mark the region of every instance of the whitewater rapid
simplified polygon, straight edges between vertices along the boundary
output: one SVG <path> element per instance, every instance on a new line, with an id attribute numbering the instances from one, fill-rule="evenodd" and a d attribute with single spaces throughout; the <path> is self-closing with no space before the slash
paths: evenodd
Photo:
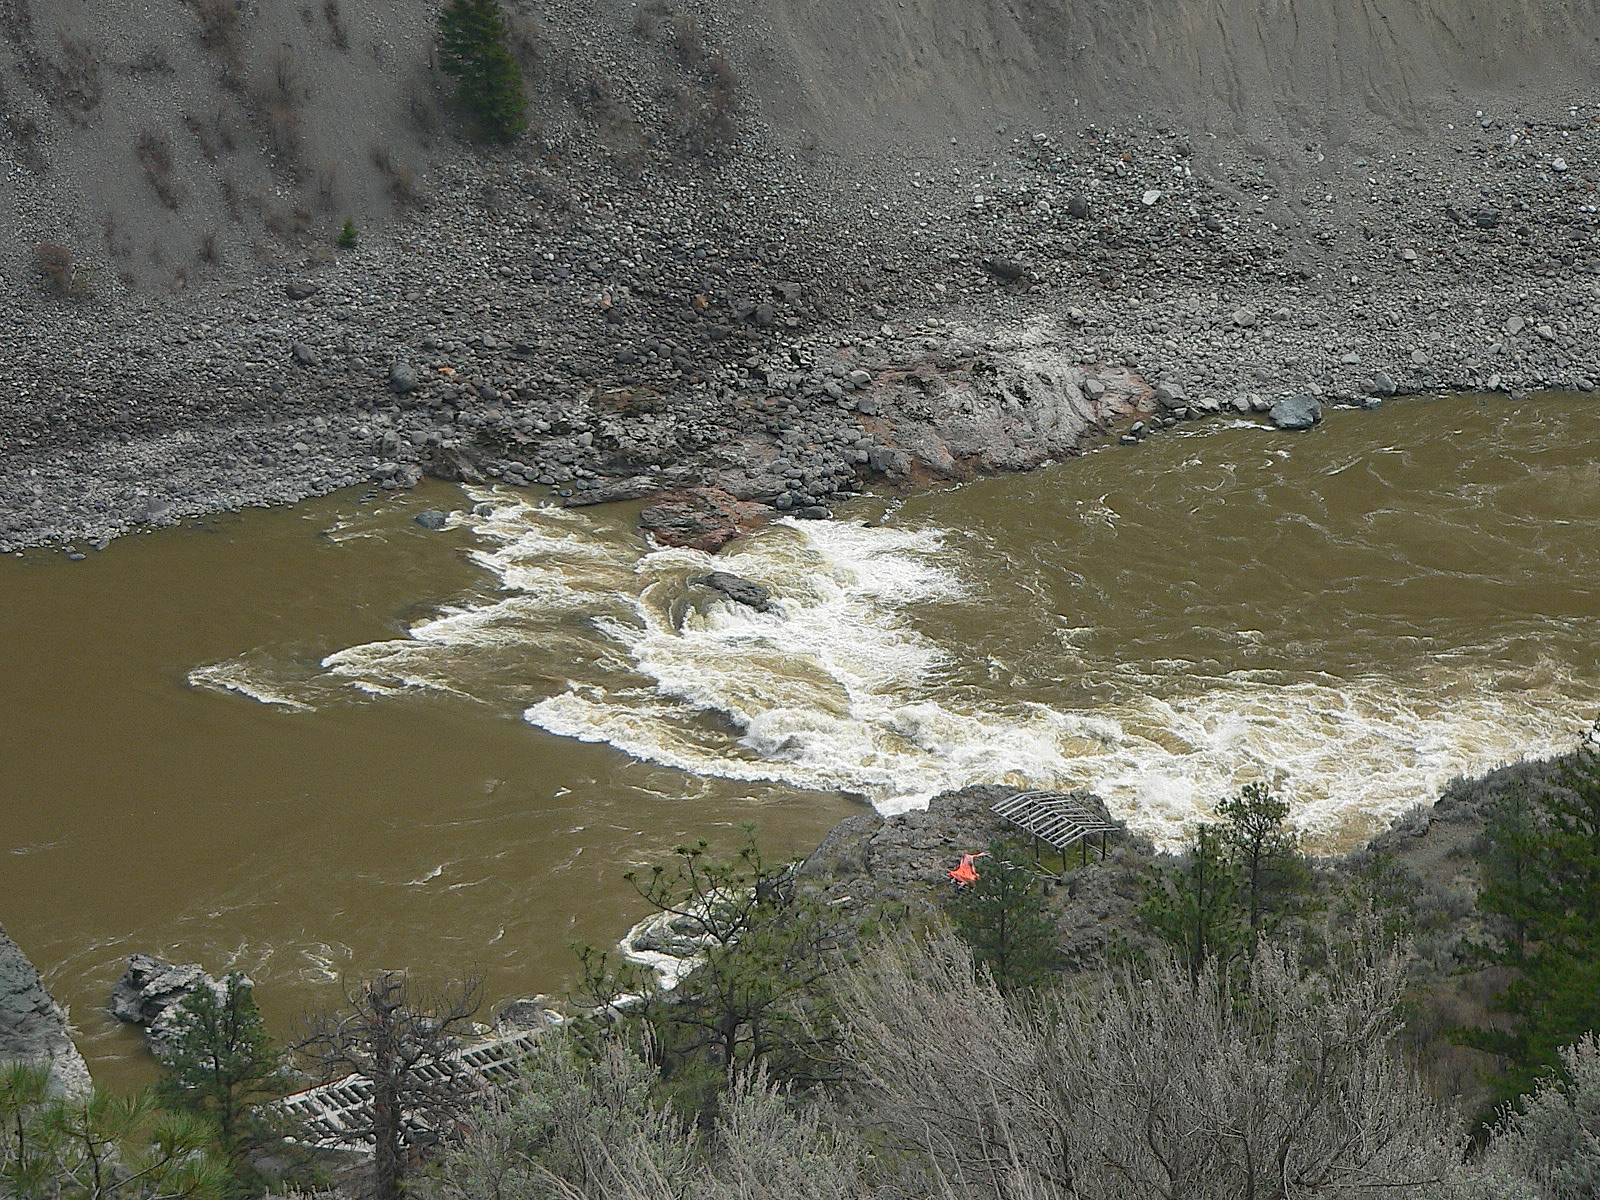
<path id="1" fill-rule="evenodd" d="M 612 746 L 633 757 L 699 775 L 860 795 L 886 815 L 922 806 L 939 791 L 979 783 L 1092 788 L 1137 831 L 1173 844 L 1243 782 L 1266 777 L 1292 803 L 1292 822 L 1314 842 L 1332 844 L 1431 799 L 1451 777 L 1568 746 L 1592 694 L 1547 664 L 1545 684 L 1509 690 L 1467 656 L 1440 659 L 1423 672 L 1292 676 L 1278 670 L 1212 671 L 1190 660 L 1125 660 L 1084 649 L 1085 631 L 1062 612 L 1032 651 L 1095 697 L 1084 703 L 1045 702 L 1017 683 L 1024 664 L 973 656 L 927 632 L 940 612 L 977 625 L 1016 618 L 990 606 L 985 583 L 946 529 L 853 521 L 781 522 L 718 556 L 595 537 L 583 513 L 533 505 L 507 490 L 468 489 L 472 512 L 459 516 L 478 544 L 471 554 L 492 586 L 411 626 L 405 636 L 341 649 L 297 680 L 263 671 L 247 657 L 196 669 L 190 681 L 302 712 L 353 690 L 368 703 L 428 690 L 511 712 L 549 734 Z M 711 569 L 735 572 L 772 590 L 773 611 L 756 612 L 690 581 Z M 1082 505 L 1083 521 L 1116 524 L 1103 498 Z"/>

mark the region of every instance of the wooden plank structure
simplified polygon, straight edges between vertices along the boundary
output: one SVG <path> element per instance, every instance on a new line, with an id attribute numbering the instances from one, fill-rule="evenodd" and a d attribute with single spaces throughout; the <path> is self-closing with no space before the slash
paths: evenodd
<path id="1" fill-rule="evenodd" d="M 295 1140 L 323 1149 L 371 1155 L 371 1143 L 357 1132 L 370 1121 L 369 1108 L 374 1094 L 370 1080 L 360 1075 L 353 1075 L 285 1097 L 277 1105 L 300 1131 Z M 486 1088 L 503 1086 L 515 1079 L 520 1064 L 544 1029 L 523 1030 L 465 1046 L 453 1055 L 448 1066 L 433 1064 L 423 1068 L 435 1078 L 444 1078 L 447 1072 L 463 1071 L 475 1085 Z M 413 1144 L 429 1140 L 434 1131 L 418 1125 L 407 1130 L 407 1140 Z"/>
<path id="2" fill-rule="evenodd" d="M 1062 870 L 1066 869 L 1067 850 L 1074 843 L 1080 844 L 1083 864 L 1087 864 L 1090 839 L 1098 833 L 1102 860 L 1106 857 L 1109 835 L 1122 827 L 1091 805 L 1083 795 L 1049 790 L 1018 791 L 993 805 L 991 811 L 1033 837 L 1037 859 L 1040 844 L 1045 843 L 1061 852 Z"/>

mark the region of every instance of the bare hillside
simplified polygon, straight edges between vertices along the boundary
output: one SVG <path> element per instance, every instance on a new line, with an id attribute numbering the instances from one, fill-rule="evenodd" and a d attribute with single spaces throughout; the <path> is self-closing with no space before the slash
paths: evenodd
<path id="1" fill-rule="evenodd" d="M 1290 394 L 1336 404 L 1446 388 L 1525 390 L 1595 386 L 1600 264 L 1600 0 L 893 0 L 588 0 L 506 3 L 529 91 L 532 129 L 514 148 L 484 150 L 469 143 L 434 61 L 435 7 L 362 0 L 0 0 L 0 302 L 19 319 L 0 343 L 0 547 L 88 537 L 225 506 L 282 501 L 364 480 L 400 487 L 422 471 L 481 474 L 577 501 L 716 480 L 744 497 L 814 507 L 863 482 L 1037 459 L 1016 448 L 1085 398 L 1059 384 L 1087 370 L 1173 402 L 1161 421 L 1270 405 Z M 968 415 L 976 387 L 1001 441 L 959 454 L 939 430 Z M 358 228 L 357 247 L 336 245 L 346 219 Z"/>
<path id="2" fill-rule="evenodd" d="M 1392 137 L 1425 137 L 1451 98 L 1484 102 L 1534 86 L 1558 100 L 1593 77 L 1600 17 L 1595 0 L 1368 0 L 1338 4 L 1269 0 L 1024 0 L 1014 3 L 926 0 L 867 5 L 844 0 L 587 0 L 550 6 L 515 0 L 518 47 L 536 91 L 537 130 L 523 153 L 544 156 L 581 175 L 585 157 L 609 152 L 649 167 L 648 148 L 675 148 L 711 86 L 700 63 L 726 59 L 743 111 L 773 149 L 853 159 L 919 156 L 998 127 L 1139 118 L 1199 135 L 1314 136 L 1327 151 L 1375 124 Z M 465 153 L 443 110 L 433 55 L 432 5 L 343 0 L 0 0 L 0 29 L 7 51 L 0 76 L 0 203 L 12 216 L 6 276 L 27 274 L 27 253 L 37 242 L 63 242 L 124 287 L 183 289 L 220 272 L 271 267 L 293 248 L 325 245 L 347 216 L 363 229 L 387 223 L 425 193 L 436 160 Z"/>
<path id="3" fill-rule="evenodd" d="M 430 15 L 417 6 L 337 0 L 236 5 L 230 0 L 5 0 L 3 25 L 8 61 L 1 75 L 12 168 L 0 176 L 0 204 L 17 214 L 12 256 L 38 242 L 63 242 L 99 266 L 106 287 L 181 289 L 222 271 L 258 269 L 277 260 L 285 243 L 326 234 L 348 215 L 364 226 L 388 219 L 418 172 L 439 121 L 427 60 Z"/>
<path id="4" fill-rule="evenodd" d="M 1089 122 L 1142 117 L 1197 133 L 1302 133 L 1334 140 L 1369 116 L 1409 134 L 1422 131 L 1452 95 L 1484 98 L 1527 87 L 1536 75 L 1546 90 L 1578 83 L 1594 63 L 1600 11 L 1591 0 L 1023 0 L 1008 4 L 913 0 L 890 4 L 792 0 L 760 7 L 773 15 L 775 61 L 797 71 L 807 111 L 844 141 L 874 132 L 923 140 L 990 120 L 1030 120 L 1047 115 Z"/>

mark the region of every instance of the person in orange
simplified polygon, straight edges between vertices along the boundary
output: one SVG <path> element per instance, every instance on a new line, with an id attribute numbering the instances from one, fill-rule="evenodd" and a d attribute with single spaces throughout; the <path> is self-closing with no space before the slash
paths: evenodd
<path id="1" fill-rule="evenodd" d="M 974 865 L 976 859 L 987 856 L 987 851 L 976 854 L 964 853 L 956 867 L 947 871 L 947 875 L 959 886 L 964 887 L 977 881 L 980 877 Z"/>

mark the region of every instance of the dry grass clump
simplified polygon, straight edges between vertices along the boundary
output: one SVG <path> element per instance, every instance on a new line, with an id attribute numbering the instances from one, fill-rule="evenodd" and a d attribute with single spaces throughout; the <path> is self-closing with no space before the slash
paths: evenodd
<path id="1" fill-rule="evenodd" d="M 208 162 L 216 163 L 221 154 L 232 154 L 237 148 L 238 136 L 234 120 L 224 106 L 219 106 L 208 121 L 187 113 L 182 118 L 185 126 Z"/>
<path id="2" fill-rule="evenodd" d="M 663 26 L 671 19 L 672 13 L 671 6 L 664 0 L 648 0 L 648 3 L 641 3 L 636 10 L 633 29 L 637 36 L 647 41 L 655 41 L 660 35 Z"/>
<path id="3" fill-rule="evenodd" d="M 281 241 L 304 245 L 308 241 L 314 224 L 314 216 L 310 209 L 302 205 L 290 206 L 278 203 L 273 199 L 258 193 L 254 198 L 254 205 L 265 228 Z"/>
<path id="4" fill-rule="evenodd" d="M 47 291 L 62 298 L 85 299 L 92 295 L 92 285 L 87 271 L 76 263 L 74 252 L 65 244 L 46 242 L 34 246 L 34 261 L 37 272 Z"/>
<path id="5" fill-rule="evenodd" d="M 337 162 L 329 160 L 325 162 L 317 171 L 315 180 L 316 194 L 319 210 L 323 212 L 332 212 L 338 209 L 339 177 L 339 168 Z"/>
<path id="6" fill-rule="evenodd" d="M 243 220 L 243 207 L 237 178 L 231 169 L 223 172 L 218 186 L 231 222 L 238 223 Z"/>
<path id="7" fill-rule="evenodd" d="M 685 153 L 692 157 L 706 159 L 714 157 L 733 141 L 737 131 L 736 116 L 738 105 L 736 75 L 725 57 L 719 54 L 709 60 L 717 65 L 714 71 L 710 70 L 699 88 L 680 84 L 670 89 L 667 95 L 667 110 L 669 125 Z"/>
<path id="8" fill-rule="evenodd" d="M 171 149 L 165 137 L 147 128 L 141 134 L 136 145 L 136 156 L 149 183 L 165 207 L 175 211 L 181 207 L 182 196 L 173 174 L 173 161 Z"/>
<path id="9" fill-rule="evenodd" d="M 370 160 L 386 181 L 392 199 L 397 206 L 403 209 L 421 207 L 426 200 L 418 185 L 414 169 L 394 158 L 386 146 L 374 146 Z"/>
<path id="10" fill-rule="evenodd" d="M 151 76 L 174 74 L 175 69 L 165 48 L 159 47 L 151 47 L 142 51 L 126 64 L 125 72 L 136 79 Z"/>
<path id="11" fill-rule="evenodd" d="M 234 0 L 190 0 L 199 24 L 199 36 L 201 44 L 217 56 L 223 68 L 223 83 L 236 88 L 243 85 L 243 33 L 239 10 Z"/>
<path id="12" fill-rule="evenodd" d="M 691 81 L 670 87 L 664 97 L 669 130 L 681 149 L 694 158 L 710 158 L 733 141 L 737 131 L 736 121 L 741 83 L 736 68 L 724 52 L 711 48 L 706 31 L 692 12 L 684 9 L 670 15 L 670 45 L 679 64 L 689 72 Z M 670 12 L 660 1 L 651 10 L 641 9 L 636 28 L 642 35 L 653 39 Z"/>
<path id="13" fill-rule="evenodd" d="M 8 111 L 8 97 L 4 76 L 0 74 L 0 137 L 8 137 L 23 162 L 35 172 L 42 173 L 47 166 L 40 152 L 40 140 L 41 130 L 36 120 L 24 114 Z"/>
<path id="14" fill-rule="evenodd" d="M 269 62 L 269 78 L 266 86 L 257 95 L 254 109 L 266 147 L 279 171 L 290 179 L 298 180 L 302 167 L 303 140 L 300 107 L 303 92 L 297 63 L 291 46 L 280 46 L 273 54 Z"/>
<path id="15" fill-rule="evenodd" d="M 414 131 L 426 142 L 441 131 L 442 125 L 441 114 L 437 98 L 431 89 L 413 80 L 407 91 L 408 114 Z"/>
<path id="16" fill-rule="evenodd" d="M 324 0 L 323 9 L 323 16 L 335 48 L 347 54 L 350 48 L 349 34 L 344 22 L 339 0 Z"/>
<path id="17" fill-rule="evenodd" d="M 104 93 L 98 53 L 90 42 L 84 39 L 62 36 L 61 41 L 62 61 L 48 63 L 45 84 L 47 97 L 77 125 L 87 126 L 89 116 L 101 105 Z"/>

